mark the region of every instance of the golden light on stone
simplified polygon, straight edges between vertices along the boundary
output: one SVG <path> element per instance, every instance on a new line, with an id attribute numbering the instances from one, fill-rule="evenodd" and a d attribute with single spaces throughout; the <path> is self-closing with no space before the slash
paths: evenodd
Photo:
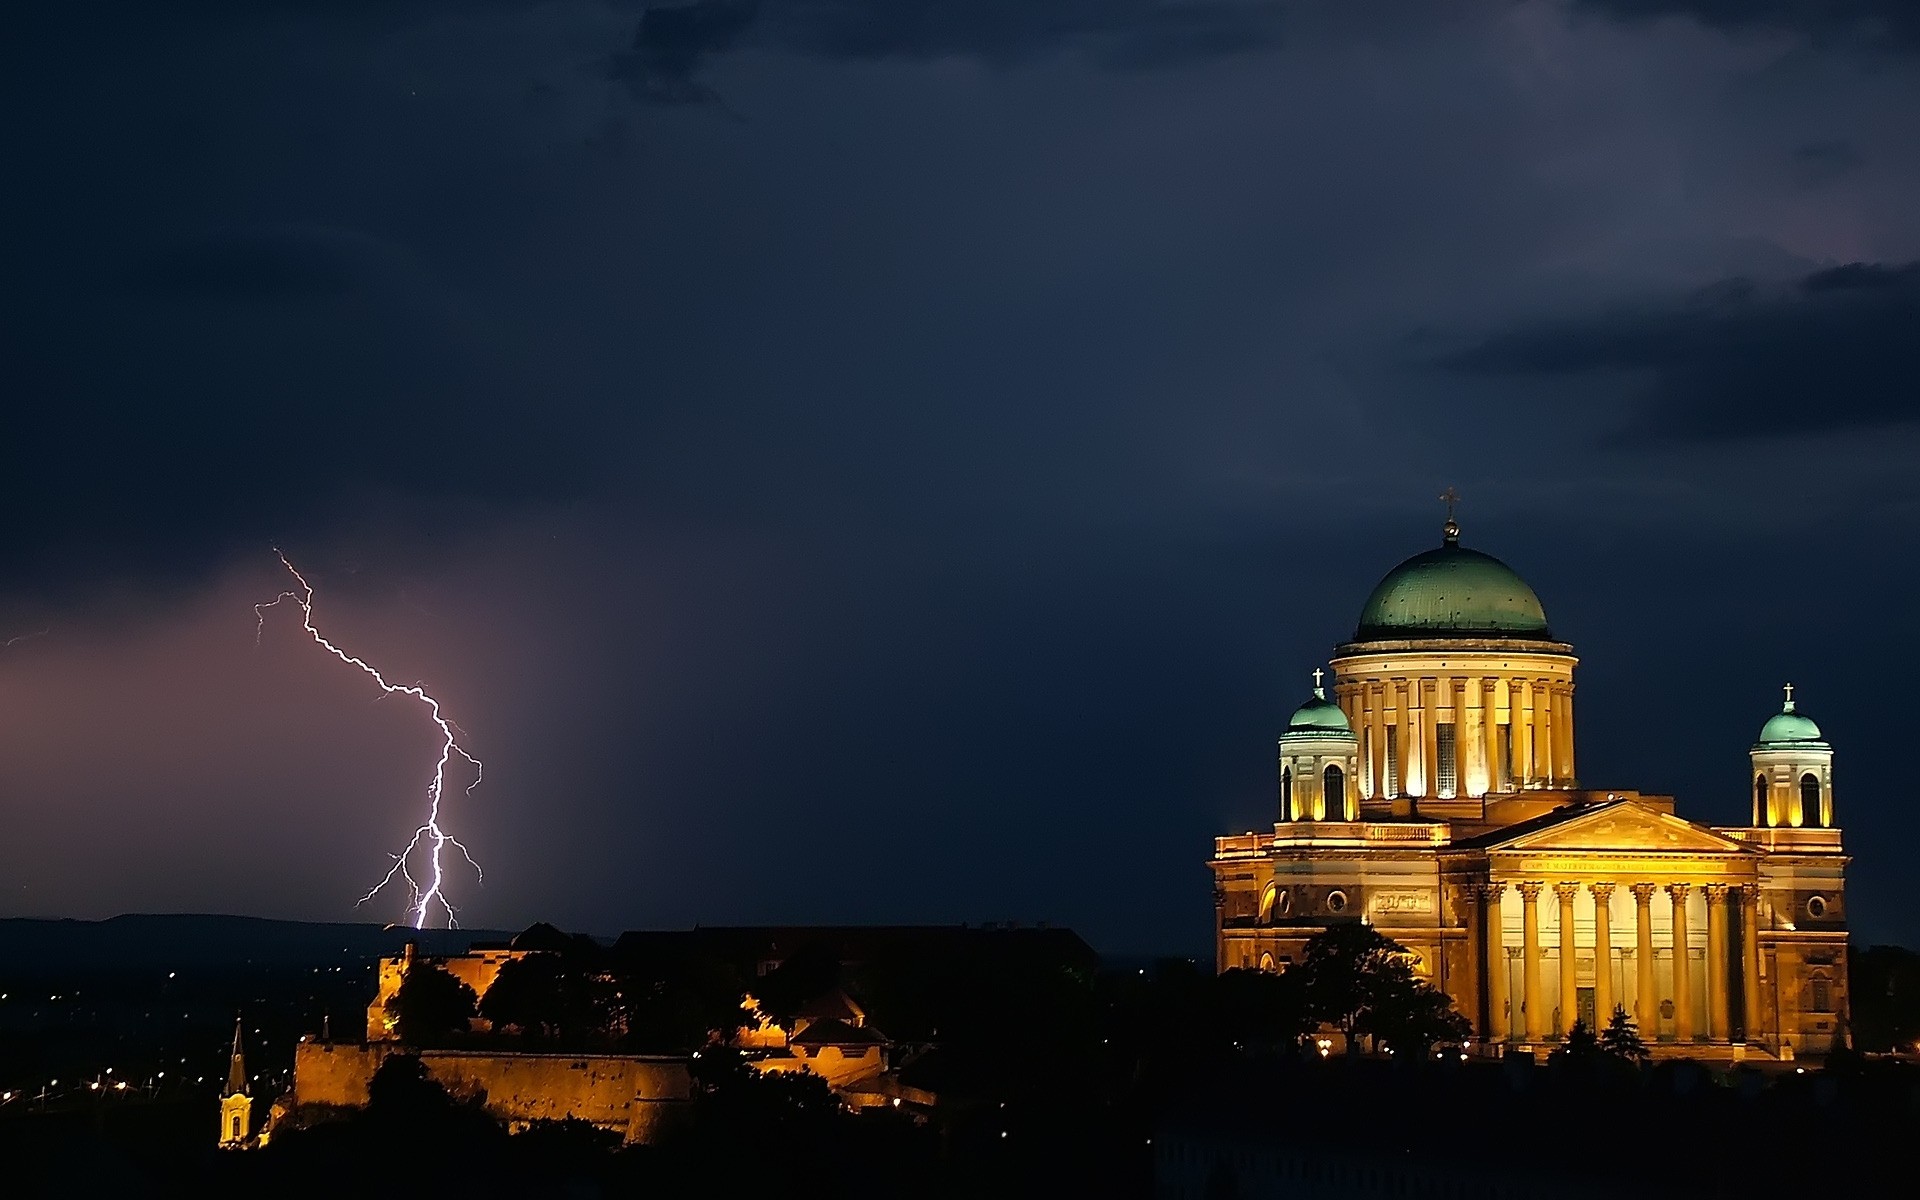
<path id="1" fill-rule="evenodd" d="M 1634 1021 L 1655 1053 L 1727 1058 L 1823 1054 L 1846 1035 L 1845 853 L 1834 820 L 1832 748 L 1793 700 L 1792 688 L 1751 749 L 1752 824 L 1717 828 L 1681 819 L 1670 795 L 1582 788 L 1575 770 L 1574 647 L 1555 639 L 1537 595 L 1506 563 L 1462 546 L 1451 493 L 1442 546 L 1402 562 L 1368 595 L 1354 637 L 1336 648 L 1331 689 L 1320 679 L 1280 736 L 1281 801 L 1273 830 L 1215 839 L 1217 967 L 1289 966 L 1313 935 L 1342 920 L 1367 920 L 1415 953 L 1427 978 L 1452 997 L 1483 1047 L 1551 1045 L 1577 1020 L 1604 1027 L 1616 1007 Z M 1325 803 L 1326 766 L 1339 767 L 1348 803 Z"/>

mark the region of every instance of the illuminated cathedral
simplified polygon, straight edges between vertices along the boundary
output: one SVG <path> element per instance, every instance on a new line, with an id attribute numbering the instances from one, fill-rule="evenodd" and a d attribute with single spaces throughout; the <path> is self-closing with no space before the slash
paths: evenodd
<path id="1" fill-rule="evenodd" d="M 1750 748 L 1751 823 L 1727 828 L 1684 820 L 1670 795 L 1582 787 L 1575 766 L 1574 647 L 1555 638 L 1537 594 L 1501 560 L 1460 544 L 1460 527 L 1449 515 L 1441 544 L 1393 567 L 1368 596 L 1351 639 L 1335 648 L 1330 689 L 1321 676 L 1278 738 L 1278 816 L 1273 828 L 1217 838 L 1213 858 L 1218 968 L 1286 969 L 1312 936 L 1342 921 L 1367 921 L 1408 949 L 1420 976 L 1452 997 L 1483 1049 L 1550 1048 L 1577 1020 L 1597 1029 L 1622 1009 L 1656 1053 L 1729 1058 L 1823 1054 L 1847 1037 L 1845 858 L 1834 809 L 1831 744 L 1795 702 L 1791 687 Z"/>

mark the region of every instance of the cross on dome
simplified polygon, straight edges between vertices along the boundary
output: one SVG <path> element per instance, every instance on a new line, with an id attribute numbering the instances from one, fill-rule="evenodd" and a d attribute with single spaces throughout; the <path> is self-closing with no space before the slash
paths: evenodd
<path id="1" fill-rule="evenodd" d="M 1314 681 L 1314 692 L 1317 697 L 1324 698 L 1324 694 L 1322 684 L 1323 670 L 1319 668 L 1315 668 L 1312 673 Z"/>
<path id="2" fill-rule="evenodd" d="M 1793 711 L 1795 706 L 1793 698 L 1794 686 L 1790 683 L 1786 683 L 1784 687 L 1785 698 L 1784 705 L 1784 711 Z"/>
<path id="3" fill-rule="evenodd" d="M 1462 496 L 1454 486 L 1449 485 L 1438 497 L 1446 506 L 1447 517 L 1443 527 L 1444 543 L 1449 546 L 1457 545 L 1460 531 L 1455 512 L 1456 506 Z"/>

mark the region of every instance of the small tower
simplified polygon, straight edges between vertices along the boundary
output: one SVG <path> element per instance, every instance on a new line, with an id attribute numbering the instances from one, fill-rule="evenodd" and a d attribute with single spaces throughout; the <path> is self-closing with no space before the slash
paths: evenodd
<path id="1" fill-rule="evenodd" d="M 1815 722 L 1796 710 L 1792 684 L 1786 684 L 1782 710 L 1767 721 L 1751 751 L 1754 827 L 1833 827 L 1832 778 L 1833 751 Z"/>
<path id="2" fill-rule="evenodd" d="M 1313 695 L 1293 713 L 1278 742 L 1280 820 L 1285 821 L 1312 820 L 1357 820 L 1359 815 L 1358 741 L 1341 707 L 1326 698 L 1321 682 L 1324 671 L 1315 669 Z"/>
<path id="3" fill-rule="evenodd" d="M 245 1148 L 251 1144 L 251 1100 L 242 1044 L 242 1021 L 237 1017 L 230 1057 L 227 1084 L 221 1100 L 221 1123 L 219 1145 L 222 1149 Z"/>

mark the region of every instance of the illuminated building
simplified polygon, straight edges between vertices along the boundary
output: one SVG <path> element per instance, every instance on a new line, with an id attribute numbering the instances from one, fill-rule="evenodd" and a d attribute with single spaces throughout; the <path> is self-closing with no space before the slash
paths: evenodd
<path id="1" fill-rule="evenodd" d="M 242 1040 L 242 1022 L 237 1018 L 230 1055 L 227 1083 L 221 1100 L 219 1146 L 223 1148 L 244 1148 L 251 1144 L 251 1091 L 246 1071 Z"/>
<path id="2" fill-rule="evenodd" d="M 1575 767 L 1574 647 L 1555 638 L 1534 591 L 1500 560 L 1460 545 L 1459 527 L 1449 516 L 1441 545 L 1395 566 L 1367 598 L 1353 638 L 1335 649 L 1330 699 L 1317 671 L 1313 695 L 1293 713 L 1278 741 L 1278 819 L 1272 829 L 1215 839 L 1217 968 L 1285 969 L 1313 935 L 1340 921 L 1367 920 L 1410 950 L 1422 977 L 1451 996 L 1484 1045 L 1538 1046 L 1559 1040 L 1576 1019 L 1602 1027 L 1620 1007 L 1657 1052 L 1711 1057 L 1825 1052 L 1846 1033 L 1845 853 L 1835 820 L 1831 745 L 1791 698 L 1765 723 L 1751 751 L 1752 823 L 1714 828 L 1677 816 L 1672 796 L 1581 787 Z"/>

